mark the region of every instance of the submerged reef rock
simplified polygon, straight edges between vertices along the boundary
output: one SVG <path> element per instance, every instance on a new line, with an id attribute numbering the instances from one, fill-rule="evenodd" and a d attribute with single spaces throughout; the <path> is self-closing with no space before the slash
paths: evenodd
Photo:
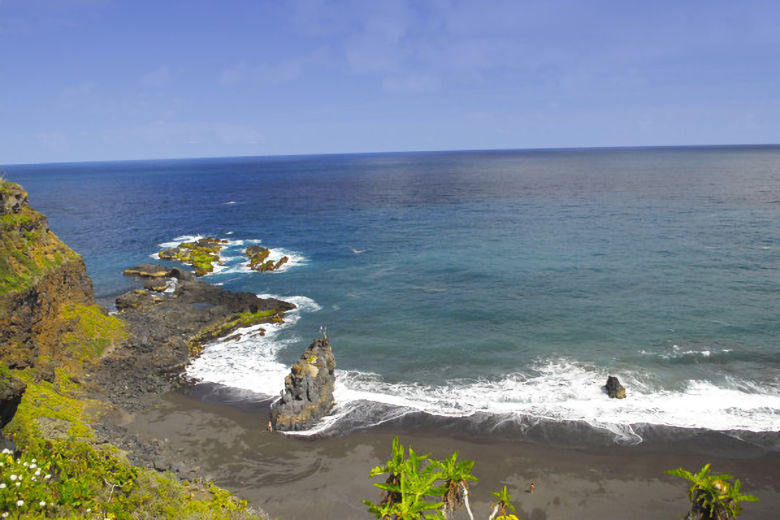
<path id="1" fill-rule="evenodd" d="M 608 376 L 608 378 L 605 387 L 608 394 L 610 398 L 615 398 L 622 399 L 626 397 L 626 392 L 624 387 L 620 383 L 617 377 L 613 376 Z"/>
<path id="2" fill-rule="evenodd" d="M 329 412 L 334 403 L 333 393 L 335 382 L 334 372 L 336 365 L 332 350 L 327 339 L 318 338 L 304 351 L 297 363 L 292 366 L 291 372 L 285 379 L 285 387 L 280 400 L 275 403 L 271 413 L 271 422 L 274 429 L 281 431 L 295 431 L 308 429 Z"/>
<path id="3" fill-rule="evenodd" d="M 208 237 L 192 242 L 184 242 L 173 248 L 164 249 L 158 253 L 160 259 L 177 261 L 194 266 L 196 276 L 201 276 L 214 271 L 214 264 L 220 261 L 219 254 L 223 246 L 229 241 Z"/>
<path id="4" fill-rule="evenodd" d="M 277 261 L 272 260 L 267 258 L 270 254 L 270 250 L 261 246 L 254 245 L 246 248 L 245 253 L 249 258 L 249 267 L 253 270 L 263 272 L 276 270 L 289 261 L 288 257 L 284 256 Z"/>

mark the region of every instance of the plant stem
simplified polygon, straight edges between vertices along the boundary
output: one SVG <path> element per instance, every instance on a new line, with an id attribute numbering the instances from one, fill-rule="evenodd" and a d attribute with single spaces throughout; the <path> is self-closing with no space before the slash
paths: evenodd
<path id="1" fill-rule="evenodd" d="M 472 512 L 470 508 L 469 500 L 469 496 L 468 489 L 465 482 L 461 481 L 460 485 L 461 485 L 463 492 L 463 498 L 464 504 L 469 516 L 470 520 L 474 520 Z"/>

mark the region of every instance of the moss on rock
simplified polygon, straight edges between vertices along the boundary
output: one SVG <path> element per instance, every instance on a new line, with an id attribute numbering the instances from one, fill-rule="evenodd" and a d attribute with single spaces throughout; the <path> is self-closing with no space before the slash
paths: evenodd
<path id="1" fill-rule="evenodd" d="M 270 250 L 261 246 L 254 245 L 246 248 L 245 253 L 249 259 L 249 267 L 253 270 L 263 272 L 276 270 L 289 261 L 289 256 L 284 256 L 276 261 L 268 258 L 270 254 Z"/>
<path id="2" fill-rule="evenodd" d="M 221 250 L 228 241 L 209 237 L 192 242 L 183 242 L 173 248 L 164 249 L 158 253 L 159 259 L 178 261 L 194 267 L 196 276 L 202 276 L 208 273 L 213 272 L 215 264 L 220 262 L 219 254 Z"/>
<path id="3" fill-rule="evenodd" d="M 104 354 L 107 348 L 117 345 L 128 337 L 124 323 L 116 317 L 106 314 L 103 308 L 97 305 L 65 304 L 62 309 L 62 317 L 71 324 L 70 330 L 64 334 L 62 340 L 66 350 L 74 355 L 79 362 L 94 361 Z"/>
<path id="4" fill-rule="evenodd" d="M 79 256 L 62 243 L 50 230 L 45 216 L 35 210 L 29 205 L 27 193 L 17 184 L 0 180 L 0 295 L 15 291 L 21 291 L 31 286 L 44 274 L 70 260 L 80 260 Z"/>

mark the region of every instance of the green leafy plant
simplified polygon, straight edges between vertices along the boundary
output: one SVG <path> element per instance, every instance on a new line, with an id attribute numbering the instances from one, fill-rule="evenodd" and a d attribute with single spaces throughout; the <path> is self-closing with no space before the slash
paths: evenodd
<path id="1" fill-rule="evenodd" d="M 0 517 L 5 518 L 11 517 L 15 518 L 31 514 L 42 514 L 49 507 L 53 507 L 55 499 L 51 485 L 50 462 L 39 461 L 35 458 L 25 455 L 15 459 L 11 450 L 4 449 L 0 457 Z"/>
<path id="2" fill-rule="evenodd" d="M 410 446 L 408 460 L 406 456 L 406 450 L 396 436 L 393 441 L 391 458 L 383 465 L 375 467 L 370 473 L 370 478 L 387 473 L 388 477 L 384 483 L 373 484 L 383 491 L 383 499 L 379 504 L 366 500 L 362 502 L 369 506 L 369 512 L 374 513 L 377 519 L 394 518 L 401 520 L 408 520 L 424 518 L 442 518 L 437 511 L 444 503 L 427 501 L 426 497 L 442 495 L 442 490 L 434 486 L 438 478 L 435 465 L 429 463 L 428 455 L 418 455 Z"/>
<path id="3" fill-rule="evenodd" d="M 492 494 L 499 500 L 491 505 L 493 508 L 489 520 L 518 520 L 518 517 L 513 513 L 517 513 L 515 507 L 511 501 L 511 496 L 506 486 L 504 486 L 501 492 L 492 492 Z M 511 514 L 507 514 L 508 510 L 512 512 Z"/>
<path id="4" fill-rule="evenodd" d="M 394 437 L 390 459 L 384 464 L 373 468 L 370 473 L 370 478 L 387 474 L 385 481 L 373 484 L 382 490 L 382 499 L 378 504 L 367 500 L 363 501 L 377 519 L 408 520 L 432 519 L 447 520 L 460 508 L 465 507 L 471 520 L 475 520 L 469 505 L 469 483 L 478 480 L 471 472 L 475 462 L 471 460 L 458 460 L 458 451 L 441 461 L 432 458 L 428 455 L 418 455 L 410 446 L 408 450 Z M 493 507 L 490 520 L 518 520 L 514 514 L 507 515 L 508 510 L 515 511 L 508 491 L 505 486 L 502 491 L 494 494 L 499 500 Z"/>
<path id="5" fill-rule="evenodd" d="M 469 481 L 477 481 L 478 479 L 470 473 L 475 463 L 471 460 L 458 461 L 458 451 L 441 461 L 435 461 L 431 462 L 440 470 L 440 478 L 445 481 L 444 487 L 445 491 L 442 499 L 443 503 L 442 511 L 446 518 L 454 514 L 454 512 L 464 506 L 471 520 L 474 518 L 469 505 Z"/>
<path id="6" fill-rule="evenodd" d="M 741 493 L 741 482 L 730 475 L 710 473 L 710 464 L 706 464 L 698 473 L 692 473 L 681 468 L 666 471 L 668 474 L 684 478 L 692 483 L 689 489 L 689 497 L 692 503 L 692 508 L 687 517 L 694 520 L 704 519 L 725 520 L 737 518 L 741 511 L 740 502 L 754 502 L 759 500 L 755 496 Z"/>

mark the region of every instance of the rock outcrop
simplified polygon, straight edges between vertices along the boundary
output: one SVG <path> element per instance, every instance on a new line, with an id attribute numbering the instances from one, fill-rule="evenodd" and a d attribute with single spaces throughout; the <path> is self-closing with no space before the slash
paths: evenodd
<path id="1" fill-rule="evenodd" d="M 608 378 L 605 387 L 608 394 L 610 398 L 615 398 L 622 399 L 626 397 L 626 392 L 624 387 L 620 383 L 617 377 L 613 376 L 608 376 Z"/>
<path id="2" fill-rule="evenodd" d="M 150 263 L 146 263 L 140 265 L 125 269 L 123 274 L 131 277 L 143 283 L 145 289 L 157 292 L 163 292 L 170 288 L 169 281 L 174 280 L 194 280 L 194 272 L 175 268 L 168 268 L 158 264 Z"/>
<path id="3" fill-rule="evenodd" d="M 150 280 L 175 281 L 175 289 L 168 294 L 146 289 L 136 289 L 117 298 L 118 315 L 128 328 L 130 335 L 122 347 L 103 359 L 103 370 L 98 371 L 101 385 L 111 392 L 114 400 L 121 400 L 128 408 L 135 406 L 133 402 L 138 395 L 162 390 L 183 371 L 190 359 L 199 354 L 203 344 L 213 339 L 229 335 L 236 329 L 262 323 L 282 322 L 285 312 L 295 308 L 294 304 L 271 298 L 262 299 L 249 292 L 234 293 L 199 280 L 190 280 L 185 272 L 151 264 L 128 269 L 124 272 L 145 283 Z M 167 277 L 159 277 L 157 273 L 164 273 Z"/>
<path id="4" fill-rule="evenodd" d="M 276 261 L 268 258 L 270 254 L 270 250 L 261 246 L 255 245 L 246 248 L 245 253 L 249 258 L 249 267 L 253 270 L 263 272 L 276 270 L 289 261 L 289 257 L 285 256 Z"/>
<path id="5" fill-rule="evenodd" d="M 310 428 L 330 411 L 334 403 L 333 393 L 335 382 L 334 372 L 336 365 L 332 350 L 327 339 L 318 338 L 304 351 L 297 363 L 292 366 L 291 372 L 285 379 L 285 387 L 280 400 L 275 403 L 271 413 L 271 422 L 274 429 L 281 431 L 296 431 Z"/>
<path id="6" fill-rule="evenodd" d="M 0 366 L 0 429 L 6 425 L 13 417 L 26 389 L 26 384 L 12 375 L 10 371 L 4 370 Z"/>
<path id="7" fill-rule="evenodd" d="M 184 242 L 173 248 L 164 249 L 158 253 L 159 258 L 165 260 L 175 260 L 193 266 L 198 277 L 214 271 L 214 264 L 220 261 L 219 254 L 223 246 L 229 241 L 208 237 L 192 242 Z"/>
<path id="8" fill-rule="evenodd" d="M 18 185 L 0 180 L 0 361 L 13 369 L 34 366 L 41 357 L 53 360 L 61 359 L 63 338 L 80 324 L 61 315 L 65 304 L 89 306 L 94 304 L 93 290 L 83 259 L 64 244 L 50 230 L 46 217 L 29 206 L 27 193 Z"/>

